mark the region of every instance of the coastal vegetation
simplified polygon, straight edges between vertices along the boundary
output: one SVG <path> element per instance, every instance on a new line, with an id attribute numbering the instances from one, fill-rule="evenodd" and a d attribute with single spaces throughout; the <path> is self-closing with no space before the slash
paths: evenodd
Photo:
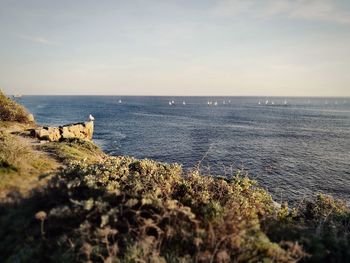
<path id="1" fill-rule="evenodd" d="M 350 262 L 350 210 L 346 203 L 323 194 L 300 202 L 298 206 L 290 208 L 286 203 L 278 204 L 274 202 L 272 196 L 255 181 L 238 172 L 232 177 L 215 177 L 201 174 L 197 168 L 190 172 L 184 172 L 179 164 L 166 164 L 147 159 L 141 160 L 125 156 L 108 156 L 90 141 L 73 139 L 56 142 L 39 143 L 29 136 L 27 122 L 19 123 L 12 119 L 1 118 L 0 147 L 0 253 L 3 262 L 298 262 Z M 21 193 L 14 199 L 15 192 Z M 11 102 L 15 108 L 19 105 Z"/>
<path id="2" fill-rule="evenodd" d="M 9 98 L 0 90 L 0 121 L 13 121 L 21 123 L 33 123 L 34 121 L 32 117 L 24 107 Z"/>

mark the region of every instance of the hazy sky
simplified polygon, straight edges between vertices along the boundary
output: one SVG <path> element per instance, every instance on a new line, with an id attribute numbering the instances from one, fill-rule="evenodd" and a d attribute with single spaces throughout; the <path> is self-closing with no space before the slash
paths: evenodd
<path id="1" fill-rule="evenodd" d="M 135 95 L 217 95 L 350 96 L 350 1 L 314 0 L 142 0 L 54 0 L 0 0 L 0 86 L 6 93 L 39 94 L 98 94 Z"/>

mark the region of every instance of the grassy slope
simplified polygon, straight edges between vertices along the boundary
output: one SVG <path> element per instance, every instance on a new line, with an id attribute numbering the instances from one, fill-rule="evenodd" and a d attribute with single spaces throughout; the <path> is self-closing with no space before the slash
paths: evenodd
<path id="1" fill-rule="evenodd" d="M 1 145 L 0 150 L 0 199 L 5 197 L 10 193 L 13 197 L 27 195 L 36 187 L 46 183 L 48 178 L 53 174 L 57 172 L 57 169 L 72 161 L 79 160 L 85 160 L 89 162 L 93 162 L 101 160 L 105 155 L 97 146 L 89 142 L 73 140 L 57 143 L 40 144 L 37 140 L 29 136 L 29 129 L 33 128 L 33 124 L 22 124 L 14 122 L 8 122 L 0 121 L 0 141 Z"/>
<path id="2" fill-rule="evenodd" d="M 49 176 L 51 172 L 57 168 L 59 164 L 54 159 L 42 152 L 37 151 L 34 146 L 34 140 L 28 138 L 24 136 L 12 133 L 15 131 L 20 132 L 25 132 L 25 129 L 29 126 L 13 123 L 0 122 L 0 141 L 1 145 L 0 150 L 0 198 L 5 198 L 7 194 L 11 193 L 15 198 L 14 193 L 18 195 L 27 195 L 33 187 L 40 184 L 46 180 L 38 180 Z"/>
<path id="3" fill-rule="evenodd" d="M 128 157 L 108 157 L 92 143 L 76 140 L 57 143 L 38 144 L 18 133 L 22 133 L 28 126 L 16 123 L 2 122 L 0 155 L 2 161 L 0 170 L 1 192 L 17 190 L 32 194 L 13 204 L 0 200 L 0 254 L 4 262 L 74 262 L 78 261 L 109 262 L 289 262 L 300 260 L 314 262 L 346 262 L 350 260 L 349 241 L 350 210 L 344 203 L 323 195 L 301 204 L 298 210 L 286 207 L 276 208 L 270 195 L 253 181 L 238 175 L 228 179 L 217 178 L 201 175 L 197 172 L 184 174 L 179 165 L 162 164 L 151 160 L 138 160 Z M 48 172 L 55 172 L 44 184 L 34 183 L 28 184 L 31 178 L 39 178 Z M 311 255 L 306 257 L 305 251 Z"/>
<path id="4" fill-rule="evenodd" d="M 32 189 L 45 183 L 52 173 L 56 171 L 58 167 L 63 165 L 73 160 L 78 160 L 85 159 L 89 161 L 97 161 L 105 155 L 92 143 L 75 141 L 68 141 L 61 143 L 54 143 L 42 145 L 36 140 L 29 136 L 29 129 L 35 128 L 36 124 L 30 119 L 28 111 L 21 105 L 7 97 L 0 90 L 0 199 L 4 199 L 9 193 L 14 197 L 19 196 L 28 195 Z"/>

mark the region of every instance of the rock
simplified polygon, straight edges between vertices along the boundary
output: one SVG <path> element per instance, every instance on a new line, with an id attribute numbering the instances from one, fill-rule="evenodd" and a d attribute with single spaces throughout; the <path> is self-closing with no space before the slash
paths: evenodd
<path id="1" fill-rule="evenodd" d="M 63 139 L 65 139 L 74 138 L 74 134 L 73 133 L 69 131 L 69 127 L 61 127 L 61 135 Z"/>
<path id="2" fill-rule="evenodd" d="M 59 141 L 61 138 L 60 130 L 58 128 L 54 127 L 50 127 L 48 128 L 49 136 L 49 141 Z"/>
<path id="3" fill-rule="evenodd" d="M 35 131 L 35 136 L 40 140 L 55 141 L 59 141 L 63 139 L 67 139 L 76 138 L 86 140 L 92 140 L 93 132 L 94 128 L 93 121 L 89 121 L 89 122 L 82 123 L 70 124 L 58 127 L 43 127 L 36 130 Z"/>
<path id="4" fill-rule="evenodd" d="M 35 122 L 34 115 L 32 114 L 28 114 L 27 117 L 28 121 L 31 122 Z"/>
<path id="5" fill-rule="evenodd" d="M 85 126 L 86 136 L 89 140 L 92 140 L 94 128 L 94 124 L 93 121 L 88 121 L 90 122 L 85 122 Z"/>
<path id="6" fill-rule="evenodd" d="M 59 141 L 61 137 L 61 135 L 59 129 L 60 128 L 54 127 L 45 127 L 37 129 L 35 133 L 37 138 L 40 140 L 57 141 Z"/>
<path id="7" fill-rule="evenodd" d="M 40 128 L 35 131 L 36 137 L 41 140 L 48 140 L 49 137 L 49 133 L 47 127 L 42 127 L 44 128 Z"/>

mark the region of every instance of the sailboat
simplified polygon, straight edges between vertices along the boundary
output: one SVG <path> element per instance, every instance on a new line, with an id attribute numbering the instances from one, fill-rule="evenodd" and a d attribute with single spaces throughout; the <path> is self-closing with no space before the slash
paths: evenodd
<path id="1" fill-rule="evenodd" d="M 122 102 L 122 100 L 119 100 L 118 103 L 121 104 Z"/>
<path id="2" fill-rule="evenodd" d="M 186 105 L 186 103 L 187 102 L 183 101 L 183 105 Z"/>

